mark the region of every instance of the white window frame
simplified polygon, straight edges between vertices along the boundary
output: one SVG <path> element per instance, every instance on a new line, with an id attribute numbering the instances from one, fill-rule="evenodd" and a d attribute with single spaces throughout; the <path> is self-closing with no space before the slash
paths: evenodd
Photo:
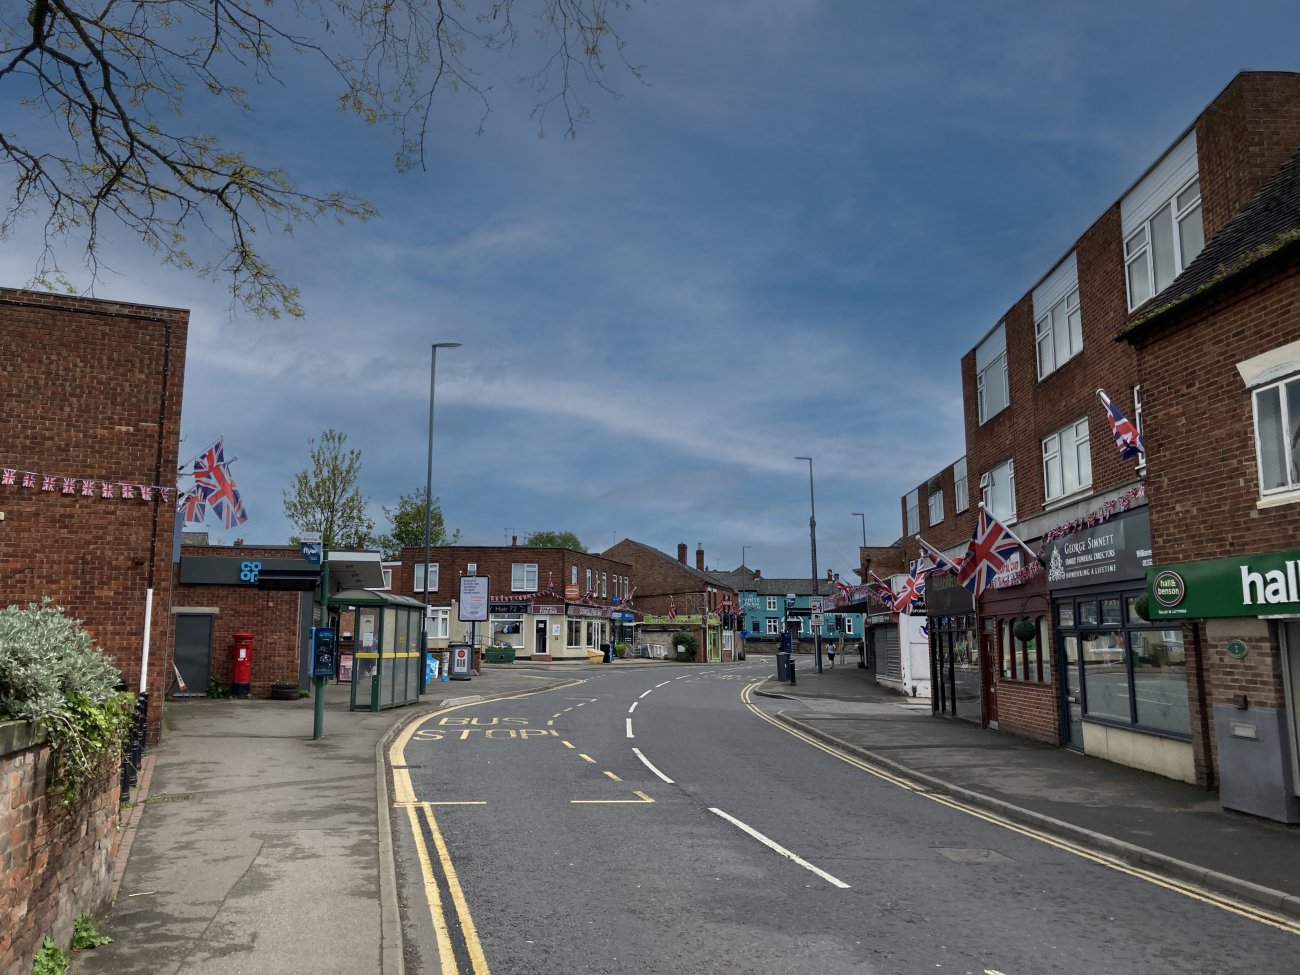
<path id="1" fill-rule="evenodd" d="M 774 596 L 766 596 L 766 608 L 768 612 L 774 612 L 778 611 L 778 597 Z"/>
<path id="2" fill-rule="evenodd" d="M 851 616 L 846 614 L 842 616 L 843 624 L 843 633 L 848 636 L 854 636 L 854 618 Z"/>
<path id="3" fill-rule="evenodd" d="M 608 573 L 602 571 L 601 576 L 601 595 L 603 599 L 608 596 Z"/>
<path id="4" fill-rule="evenodd" d="M 1145 442 L 1145 433 L 1141 392 L 1141 384 L 1136 384 L 1132 389 L 1134 408 L 1134 423 L 1138 431 L 1140 441 Z M 1139 472 L 1144 472 L 1146 468 L 1146 456 L 1145 451 L 1139 454 L 1137 468 Z"/>
<path id="5" fill-rule="evenodd" d="M 1005 335 L 1005 324 L 1001 323 L 976 349 L 976 372 L 978 415 L 979 425 L 983 424 L 1009 406 L 1009 392 Z M 993 395 L 997 389 L 1001 390 L 1000 400 Z"/>
<path id="6" fill-rule="evenodd" d="M 1077 286 L 1045 312 L 1036 323 L 1036 352 L 1039 380 L 1043 379 L 1082 352 L 1081 312 L 1079 306 L 1079 292 Z"/>
<path id="7" fill-rule="evenodd" d="M 780 619 L 777 617 L 766 617 L 765 629 L 766 635 L 780 635 Z"/>
<path id="8" fill-rule="evenodd" d="M 963 457 L 954 464 L 955 510 L 958 514 L 968 509 L 969 505 L 967 458 Z"/>
<path id="9" fill-rule="evenodd" d="M 1185 223 L 1194 217 L 1200 222 L 1202 201 L 1198 175 L 1179 186 L 1140 226 L 1125 237 L 1124 242 L 1126 290 L 1130 312 L 1159 294 L 1191 263 L 1204 247 L 1203 225 L 1199 240 L 1193 248 L 1185 248 L 1182 230 Z M 1151 246 L 1157 228 L 1161 227 L 1169 233 L 1172 250 L 1173 267 L 1170 280 L 1157 288 L 1156 263 Z M 1133 282 L 1137 275 L 1141 275 L 1147 293 L 1135 302 Z M 1182 199 L 1193 186 L 1197 187 L 1194 198 Z M 1144 264 L 1144 268 L 1137 267 L 1140 261 Z"/>
<path id="10" fill-rule="evenodd" d="M 593 591 L 593 570 L 589 568 L 585 570 L 585 576 L 586 584 L 584 590 L 584 595 Z"/>
<path id="11" fill-rule="evenodd" d="M 919 488 L 915 488 L 906 495 L 906 532 L 907 536 L 915 535 L 919 530 Z"/>
<path id="12" fill-rule="evenodd" d="M 1257 476 L 1259 480 L 1261 498 L 1295 495 L 1300 489 L 1300 418 L 1293 418 L 1287 401 L 1286 388 L 1300 383 L 1300 373 L 1293 373 L 1276 380 L 1259 384 L 1252 389 L 1252 408 Z M 1266 487 L 1260 427 L 1260 396 L 1274 390 L 1278 393 L 1278 422 L 1280 430 L 1283 434 L 1281 440 L 1283 470 L 1287 472 L 1287 483 L 1273 487 Z M 1296 436 L 1286 436 L 1285 431 L 1292 428 L 1297 430 Z"/>
<path id="13" fill-rule="evenodd" d="M 928 524 L 932 526 L 942 523 L 944 516 L 943 494 L 942 489 L 929 493 L 927 501 L 928 513 Z"/>
<path id="14" fill-rule="evenodd" d="M 511 592 L 535 592 L 538 588 L 538 563 L 512 563 L 512 569 Z"/>
<path id="15" fill-rule="evenodd" d="M 576 585 L 578 582 L 578 574 L 579 570 L 576 564 L 571 567 L 571 584 Z"/>
<path id="16" fill-rule="evenodd" d="M 381 571 L 383 583 L 379 591 L 390 591 L 392 586 L 392 578 L 393 570 L 390 568 L 382 568 Z M 424 566 L 422 562 L 420 566 Z"/>
<path id="17" fill-rule="evenodd" d="M 1047 505 L 1091 490 L 1092 480 L 1088 418 L 1084 416 L 1042 439 L 1043 459 L 1044 495 Z M 1054 478 L 1057 486 L 1053 489 Z"/>
<path id="18" fill-rule="evenodd" d="M 449 639 L 450 629 L 450 608 L 428 606 L 426 635 L 428 639 Z"/>
<path id="19" fill-rule="evenodd" d="M 1016 520 L 1015 466 L 1014 459 L 1010 459 L 981 474 L 980 483 L 982 501 L 989 513 L 1008 525 Z M 1005 471 L 1010 504 L 1010 511 L 1001 511 L 992 503 L 996 500 L 994 493 L 998 479 L 996 475 L 1001 471 Z"/>
<path id="20" fill-rule="evenodd" d="M 422 595 L 424 591 L 424 573 L 425 563 L 422 561 L 415 564 L 413 574 L 413 591 Z M 429 562 L 429 575 L 430 583 L 428 591 L 432 593 L 438 591 L 439 581 L 439 564 L 435 562 Z"/>

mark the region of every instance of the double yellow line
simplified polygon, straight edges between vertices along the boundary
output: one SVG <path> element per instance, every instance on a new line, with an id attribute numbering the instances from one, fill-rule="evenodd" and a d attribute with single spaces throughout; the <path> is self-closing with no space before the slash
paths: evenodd
<path id="1" fill-rule="evenodd" d="M 759 681 L 744 687 L 741 700 L 751 712 L 770 724 L 835 758 L 903 789 L 966 814 L 1122 873 L 1223 910 L 1300 937 L 1300 922 L 1241 901 L 1128 863 L 1115 856 L 1098 852 L 966 804 L 956 799 L 936 793 L 858 757 L 829 745 L 768 715 L 752 702 L 752 692 L 764 681 Z"/>

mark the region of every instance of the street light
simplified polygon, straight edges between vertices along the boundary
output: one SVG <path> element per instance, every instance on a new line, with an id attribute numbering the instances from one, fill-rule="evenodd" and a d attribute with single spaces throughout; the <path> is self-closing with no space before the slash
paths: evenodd
<path id="1" fill-rule="evenodd" d="M 426 506 L 424 532 L 424 560 L 423 583 L 424 608 L 421 632 L 422 640 L 420 663 L 419 687 L 423 689 L 425 685 L 425 674 L 427 670 L 429 598 L 430 538 L 431 532 L 433 433 L 434 425 L 434 397 L 436 370 L 436 356 L 439 348 L 460 348 L 462 343 L 454 342 L 432 343 L 430 383 L 426 484 Z"/>
<path id="2" fill-rule="evenodd" d="M 807 461 L 809 469 L 810 497 L 810 518 L 809 522 L 810 530 L 812 595 L 810 597 L 810 626 L 813 630 L 816 664 L 818 673 L 823 673 L 820 638 L 820 631 L 812 627 L 811 614 L 812 599 L 818 595 L 818 582 L 815 521 L 815 500 L 813 476 L 813 462 L 811 457 L 798 456 L 793 459 Z"/>
<path id="3" fill-rule="evenodd" d="M 852 512 L 851 515 L 859 517 L 861 519 L 862 531 L 862 543 L 864 549 L 867 545 L 867 541 L 865 519 L 865 514 L 860 512 Z"/>
<path id="4" fill-rule="evenodd" d="M 742 545 L 742 552 L 741 567 L 745 566 L 745 553 L 749 547 L 754 547 L 747 545 Z"/>

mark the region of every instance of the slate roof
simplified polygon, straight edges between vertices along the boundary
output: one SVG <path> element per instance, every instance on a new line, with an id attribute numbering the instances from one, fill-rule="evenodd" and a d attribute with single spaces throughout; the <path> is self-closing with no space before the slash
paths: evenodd
<path id="1" fill-rule="evenodd" d="M 1237 216 L 1209 241 L 1201 252 L 1170 286 L 1153 300 L 1151 308 L 1143 313 L 1119 335 L 1123 339 L 1133 339 L 1157 330 L 1173 320 L 1173 312 L 1199 295 L 1217 291 L 1235 277 L 1281 251 L 1300 251 L 1300 152 L 1297 152 L 1275 172 Z"/>

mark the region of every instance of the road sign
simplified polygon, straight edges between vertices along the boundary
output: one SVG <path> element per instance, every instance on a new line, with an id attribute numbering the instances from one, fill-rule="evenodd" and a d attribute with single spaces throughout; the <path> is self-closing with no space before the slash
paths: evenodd
<path id="1" fill-rule="evenodd" d="M 460 598 L 457 618 L 461 621 L 484 621 L 488 620 L 489 580 L 487 576 L 463 576 L 460 580 Z"/>
<path id="2" fill-rule="evenodd" d="M 300 546 L 301 557 L 310 564 L 319 565 L 321 560 L 321 555 L 319 543 L 307 542 L 302 542 Z"/>
<path id="3" fill-rule="evenodd" d="M 812 596 L 810 599 L 810 609 L 815 614 L 822 614 L 824 607 L 824 597 L 818 596 Z"/>
<path id="4" fill-rule="evenodd" d="M 333 677 L 336 671 L 336 652 L 335 629 L 331 627 L 313 627 L 311 636 L 312 642 L 312 677 Z"/>
<path id="5" fill-rule="evenodd" d="M 451 644 L 451 658 L 449 676 L 452 680 L 471 680 L 471 647 L 467 644 Z"/>
<path id="6" fill-rule="evenodd" d="M 821 612 L 813 612 L 811 615 L 811 623 L 814 625 L 822 625 L 824 622 L 824 614 Z"/>

